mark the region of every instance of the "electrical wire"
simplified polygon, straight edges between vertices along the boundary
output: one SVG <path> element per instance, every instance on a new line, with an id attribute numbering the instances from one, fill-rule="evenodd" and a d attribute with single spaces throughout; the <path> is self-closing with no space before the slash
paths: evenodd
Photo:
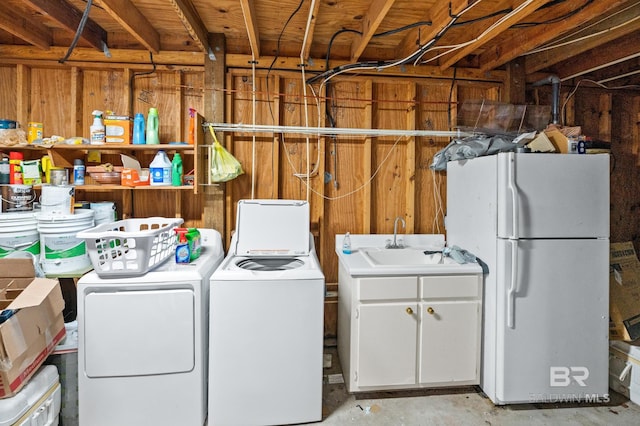
<path id="1" fill-rule="evenodd" d="M 609 87 L 597 81 L 590 79 L 580 79 L 576 84 L 574 88 L 568 94 L 565 100 L 562 105 L 561 111 L 561 115 L 564 122 L 565 113 L 565 109 L 570 99 L 574 96 L 578 89 L 580 85 L 584 82 L 588 82 L 594 84 L 599 87 L 608 90 L 619 90 L 636 89 L 640 88 L 640 85 L 629 85 Z"/>
<path id="2" fill-rule="evenodd" d="M 561 16 L 550 19 L 546 21 L 538 22 L 522 22 L 514 25 L 509 28 L 527 28 L 536 26 L 552 24 L 555 23 L 560 22 L 577 14 L 583 10 L 595 0 L 586 0 L 586 3 L 576 9 L 569 12 Z M 539 10 L 556 5 L 562 3 L 567 0 L 562 0 L 560 1 L 552 2 L 537 9 Z"/>
<path id="3" fill-rule="evenodd" d="M 399 136 L 395 141 L 389 151 L 380 163 L 372 175 L 360 186 L 344 194 L 338 196 L 332 197 L 327 196 L 317 191 L 310 187 L 309 182 L 305 180 L 301 181 L 306 185 L 307 185 L 310 192 L 316 195 L 325 200 L 329 201 L 333 201 L 348 197 L 358 192 L 372 182 L 379 172 L 383 166 L 387 161 L 397 145 L 404 136 Z M 286 157 L 291 167 L 295 170 L 295 168 L 289 157 L 287 152 Z"/>
<path id="4" fill-rule="evenodd" d="M 157 67 L 154 61 L 153 56 L 153 52 L 149 51 L 150 62 L 153 68 L 149 71 L 140 72 L 136 73 L 132 73 L 129 80 L 129 108 L 131 113 L 133 113 L 133 106 L 134 100 L 133 102 L 134 80 L 140 76 L 149 75 L 155 73 Z"/>
<path id="5" fill-rule="evenodd" d="M 577 38 L 573 38 L 577 33 L 574 33 L 558 40 L 553 43 L 527 52 L 526 55 L 530 55 L 545 51 L 567 46 L 576 43 L 596 37 L 600 36 L 631 24 L 639 19 L 640 19 L 640 15 L 626 20 L 618 25 L 606 28 L 606 29 L 593 33 Z M 606 17 L 597 22 L 593 23 L 593 24 L 581 29 L 578 33 L 585 31 L 592 27 L 604 22 L 617 14 L 625 12 L 636 5 L 633 5 Z"/>
<path id="6" fill-rule="evenodd" d="M 64 57 L 57 61 L 62 64 L 68 60 L 76 46 L 87 22 L 89 14 L 92 4 L 92 0 L 87 0 L 86 6 L 80 21 L 74 37 Z"/>

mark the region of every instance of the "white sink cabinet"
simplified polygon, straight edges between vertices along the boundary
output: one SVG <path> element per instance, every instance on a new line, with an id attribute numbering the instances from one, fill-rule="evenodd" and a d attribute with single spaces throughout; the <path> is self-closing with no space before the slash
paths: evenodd
<path id="1" fill-rule="evenodd" d="M 340 261 L 339 276 L 338 348 L 348 392 L 472 385 L 479 384 L 482 304 L 482 276 L 480 272 L 454 275 L 368 276 L 352 277 Z"/>

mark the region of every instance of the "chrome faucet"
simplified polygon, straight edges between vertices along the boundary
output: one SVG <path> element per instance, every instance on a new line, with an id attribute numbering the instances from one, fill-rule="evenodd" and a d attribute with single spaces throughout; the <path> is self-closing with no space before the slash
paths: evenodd
<path id="1" fill-rule="evenodd" d="M 394 223 L 394 233 L 393 242 L 386 245 L 386 248 L 392 249 L 403 248 L 404 246 L 402 243 L 400 244 L 397 243 L 397 227 L 399 220 L 402 224 L 403 229 L 407 226 L 405 220 L 401 217 L 399 216 L 395 218 Z"/>

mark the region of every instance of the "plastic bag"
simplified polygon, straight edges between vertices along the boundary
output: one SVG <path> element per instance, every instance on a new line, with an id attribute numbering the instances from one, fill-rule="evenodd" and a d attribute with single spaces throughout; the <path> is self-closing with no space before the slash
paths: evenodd
<path id="1" fill-rule="evenodd" d="M 244 173 L 238 160 L 223 147 L 218 141 L 212 126 L 208 126 L 213 139 L 213 147 L 211 159 L 211 177 L 213 182 L 225 182 L 231 180 Z"/>

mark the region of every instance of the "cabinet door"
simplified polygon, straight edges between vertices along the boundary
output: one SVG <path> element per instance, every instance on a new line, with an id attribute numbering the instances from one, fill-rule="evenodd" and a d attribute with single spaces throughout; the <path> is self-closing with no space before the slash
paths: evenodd
<path id="1" fill-rule="evenodd" d="M 359 387 L 405 385 L 416 384 L 417 323 L 418 316 L 417 303 L 397 303 L 362 305 L 358 306 L 358 331 L 356 381 Z"/>
<path id="2" fill-rule="evenodd" d="M 420 378 L 420 383 L 479 382 L 480 306 L 479 301 L 457 301 L 449 302 L 421 303 Z"/>

